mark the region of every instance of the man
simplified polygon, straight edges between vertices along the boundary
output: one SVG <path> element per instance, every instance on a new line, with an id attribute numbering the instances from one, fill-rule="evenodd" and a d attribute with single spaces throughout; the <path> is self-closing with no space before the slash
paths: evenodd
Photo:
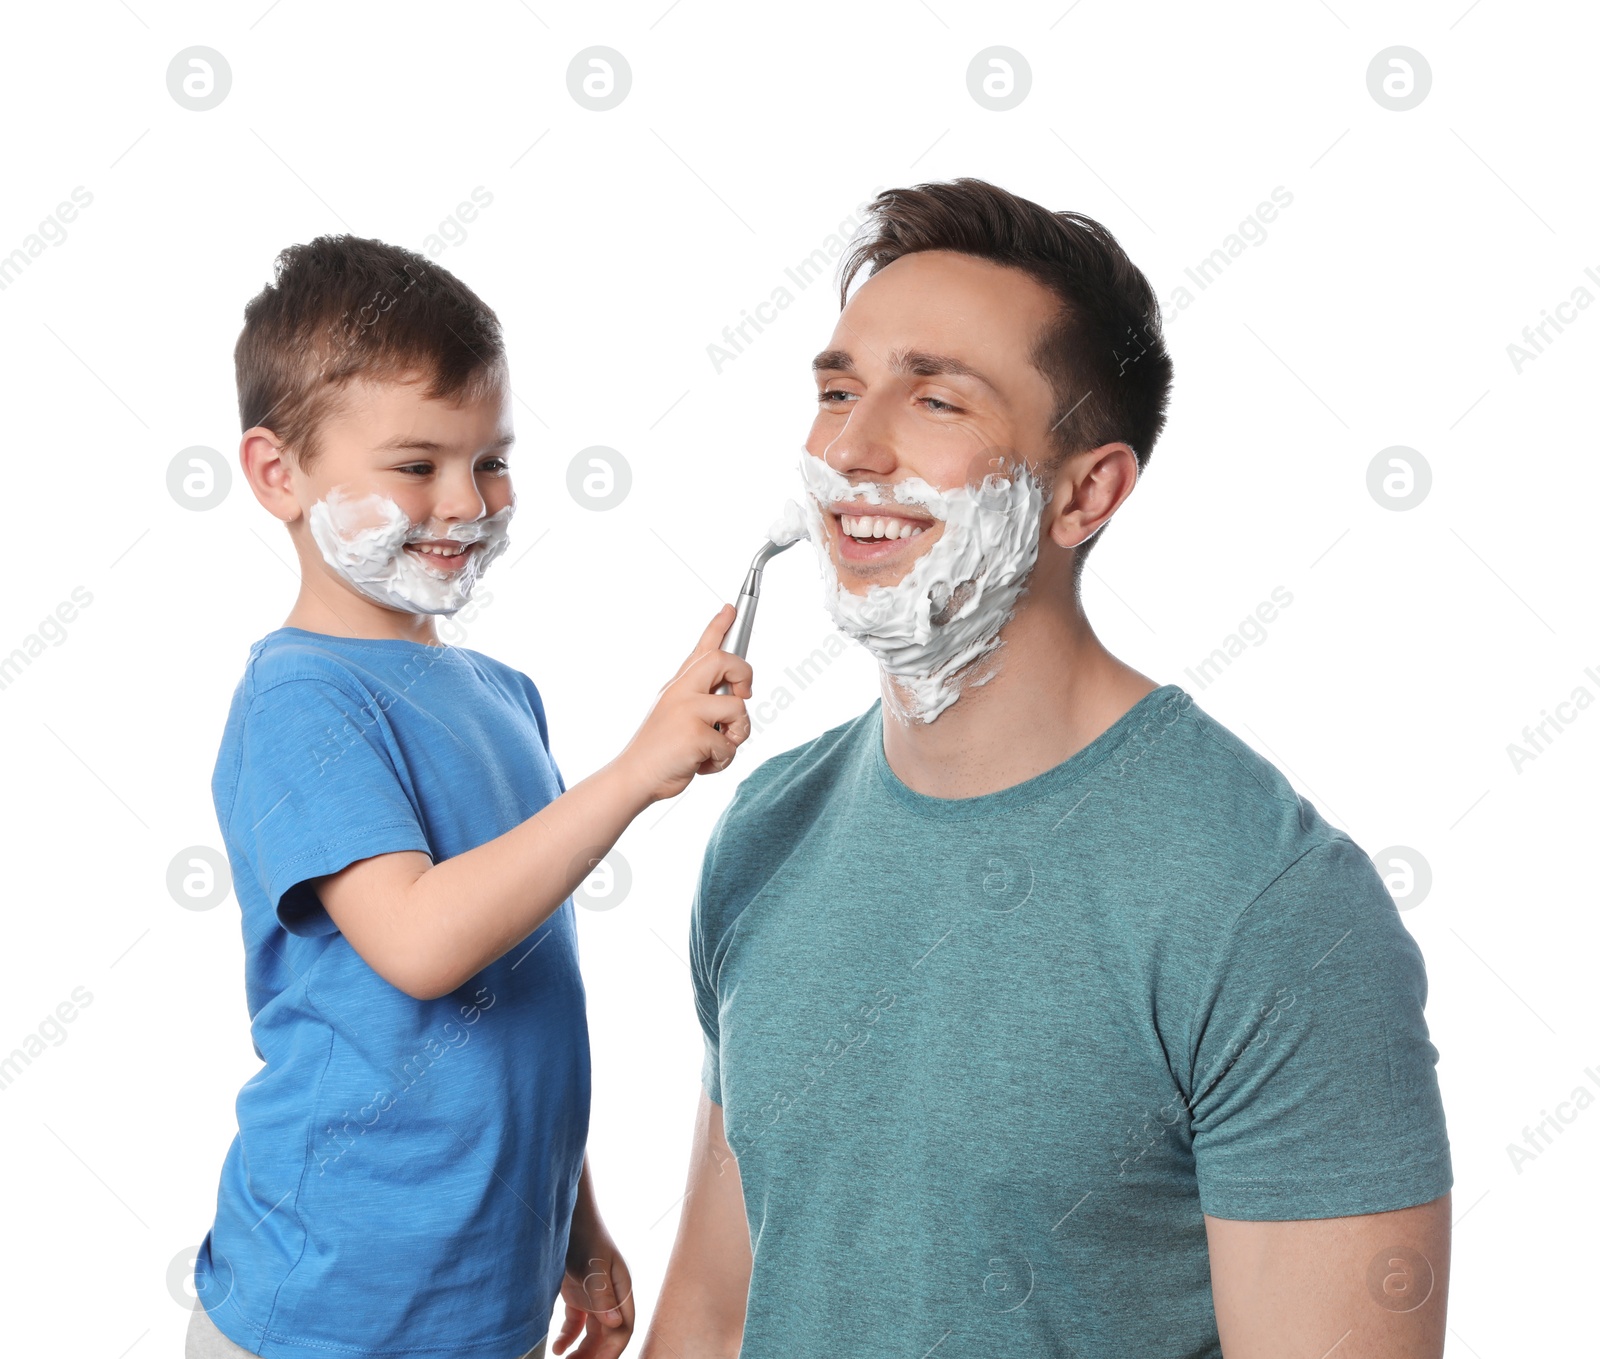
<path id="1" fill-rule="evenodd" d="M 808 509 L 834 619 L 879 658 L 882 700 L 860 717 L 762 765 L 745 779 L 708 845 L 690 933 L 695 995 L 707 1047 L 688 1193 L 644 1357 L 953 1355 L 1438 1357 L 1444 1340 L 1452 1171 L 1424 1009 L 1424 964 L 1369 858 L 1177 685 L 1160 685 L 1107 652 L 1082 611 L 1077 582 L 1094 537 L 1130 495 L 1164 422 L 1171 371 L 1150 286 L 1100 224 L 963 179 L 881 194 L 843 270 L 841 320 L 816 366 L 820 405 L 802 460 Z M 1229 530 L 1222 493 L 1195 509 Z"/>

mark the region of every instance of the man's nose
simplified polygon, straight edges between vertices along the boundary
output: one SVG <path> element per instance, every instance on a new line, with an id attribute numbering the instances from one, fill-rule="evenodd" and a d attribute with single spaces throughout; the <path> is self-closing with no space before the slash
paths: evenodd
<path id="1" fill-rule="evenodd" d="M 843 476 L 854 479 L 863 474 L 886 477 L 897 465 L 896 443 L 891 419 L 882 399 L 868 392 L 852 403 L 846 422 L 823 453 L 825 463 Z"/>

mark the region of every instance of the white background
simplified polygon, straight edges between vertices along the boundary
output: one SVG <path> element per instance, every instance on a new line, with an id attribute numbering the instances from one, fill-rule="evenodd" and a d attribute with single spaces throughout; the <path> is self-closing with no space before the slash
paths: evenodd
<path id="1" fill-rule="evenodd" d="M 0 983 L 0 1056 L 83 986 L 94 999 L 0 1095 L 8 1253 L 4 1350 L 112 1358 L 180 1353 L 187 1303 L 168 1291 L 168 1267 L 208 1230 L 238 1087 L 253 1074 L 236 903 L 187 910 L 166 889 L 168 866 L 188 846 L 220 847 L 208 779 L 248 644 L 282 622 L 296 591 L 289 540 L 238 479 L 218 508 L 197 513 L 168 494 L 168 465 L 194 444 L 237 458 L 232 352 L 243 310 L 284 245 L 343 230 L 420 248 L 479 186 L 493 201 L 438 256 L 503 318 L 516 388 L 518 521 L 466 643 L 528 671 L 545 693 L 556 757 L 572 783 L 616 753 L 746 565 L 785 496 L 813 406 L 807 366 L 838 312 L 830 285 L 815 284 L 719 373 L 706 351 L 879 188 L 970 174 L 1106 222 L 1165 299 L 1279 185 L 1294 201 L 1168 328 L 1177 376 L 1170 424 L 1144 479 L 1089 562 L 1086 606 L 1110 649 L 1159 681 L 1180 683 L 1370 852 L 1403 845 L 1431 865 L 1432 891 L 1403 916 L 1425 953 L 1456 1180 L 1449 1355 L 1572 1353 L 1591 1337 L 1600 1110 L 1586 1108 L 1520 1171 L 1506 1148 L 1580 1086 L 1600 1095 L 1593 842 L 1599 711 L 1590 706 L 1519 772 L 1507 746 L 1579 687 L 1600 695 L 1593 588 L 1595 307 L 1517 371 L 1506 347 L 1600 269 L 1593 163 L 1595 18 L 1575 5 L 1351 0 L 1232 6 L 877 2 L 839 7 L 485 0 L 465 6 L 105 2 L 10 8 L 3 47 L 6 166 L 0 253 L 21 248 L 78 185 L 93 202 L 0 291 L 7 448 L 2 655 L 81 586 L 93 600 L 0 694 L 10 867 Z M 768 720 L 730 771 L 643 815 L 620 842 L 634 886 L 615 910 L 579 912 L 595 1066 L 591 1154 L 605 1213 L 632 1266 L 644 1332 L 675 1229 L 701 1057 L 684 956 L 692 883 L 707 832 L 742 775 L 871 704 L 876 672 L 854 646 L 802 691 L 784 674 L 829 636 L 814 564 L 802 548 L 772 566 L 751 655 Z M 568 462 L 593 444 L 621 452 L 633 492 L 609 513 L 583 509 L 566 491 Z M 1426 56 L 1433 85 L 1420 105 L 1397 113 L 1368 93 L 1368 62 L 1397 43 Z M 568 61 L 594 44 L 623 53 L 633 75 L 626 100 L 598 113 L 568 93 Z M 968 94 L 968 62 L 994 44 L 1023 54 L 1033 85 L 1015 109 L 991 111 Z M 207 112 L 183 107 L 166 88 L 168 62 L 196 44 L 224 54 L 232 88 Z M 1368 464 L 1393 444 L 1417 450 L 1433 473 L 1422 504 L 1396 512 L 1368 493 Z M 1187 674 L 1279 585 L 1294 595 L 1266 635 L 1208 685 Z"/>

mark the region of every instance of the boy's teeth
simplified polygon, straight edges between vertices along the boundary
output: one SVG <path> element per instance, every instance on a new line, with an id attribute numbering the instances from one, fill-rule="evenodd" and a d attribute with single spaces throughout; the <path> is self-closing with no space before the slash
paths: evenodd
<path id="1" fill-rule="evenodd" d="M 841 515 L 841 526 L 847 535 L 863 540 L 876 538 L 892 540 L 916 536 L 923 532 L 923 527 L 895 517 Z"/>
<path id="2" fill-rule="evenodd" d="M 465 544 L 451 548 L 447 548 L 420 544 L 411 544 L 416 550 L 434 555 L 454 557 L 466 549 Z"/>

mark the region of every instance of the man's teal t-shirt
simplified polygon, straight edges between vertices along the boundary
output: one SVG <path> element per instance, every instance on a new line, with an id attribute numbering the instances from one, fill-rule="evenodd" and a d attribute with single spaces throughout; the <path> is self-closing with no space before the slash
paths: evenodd
<path id="1" fill-rule="evenodd" d="M 590 1055 L 572 901 L 451 994 L 419 1001 L 380 978 L 336 928 L 308 881 L 383 852 L 422 851 L 438 863 L 508 832 L 562 793 L 538 688 L 520 671 L 467 648 L 345 638 L 282 627 L 254 644 L 232 702 L 213 773 L 213 795 L 243 922 L 246 996 L 260 1066 L 237 1095 L 238 1132 L 222 1164 L 215 1220 L 197 1255 L 194 1285 L 213 1322 L 232 1341 L 268 1359 L 411 1355 L 421 1359 L 510 1359 L 544 1338 L 561 1280 L 589 1121 Z"/>
<path id="2" fill-rule="evenodd" d="M 1449 1146 L 1426 1022 L 1424 962 L 1370 858 L 1177 685 L 1151 691 L 1089 745 L 1041 775 L 987 796 L 941 800 L 909 790 L 884 758 L 880 707 L 760 766 L 740 787 L 708 844 L 690 929 L 695 999 L 706 1042 L 703 1079 L 738 1161 L 754 1254 L 741 1359 L 808 1354 L 1074 1356 L 1220 1356 L 1203 1217 L 1298 1220 L 1380 1212 L 1432 1201 L 1452 1187 Z"/>

